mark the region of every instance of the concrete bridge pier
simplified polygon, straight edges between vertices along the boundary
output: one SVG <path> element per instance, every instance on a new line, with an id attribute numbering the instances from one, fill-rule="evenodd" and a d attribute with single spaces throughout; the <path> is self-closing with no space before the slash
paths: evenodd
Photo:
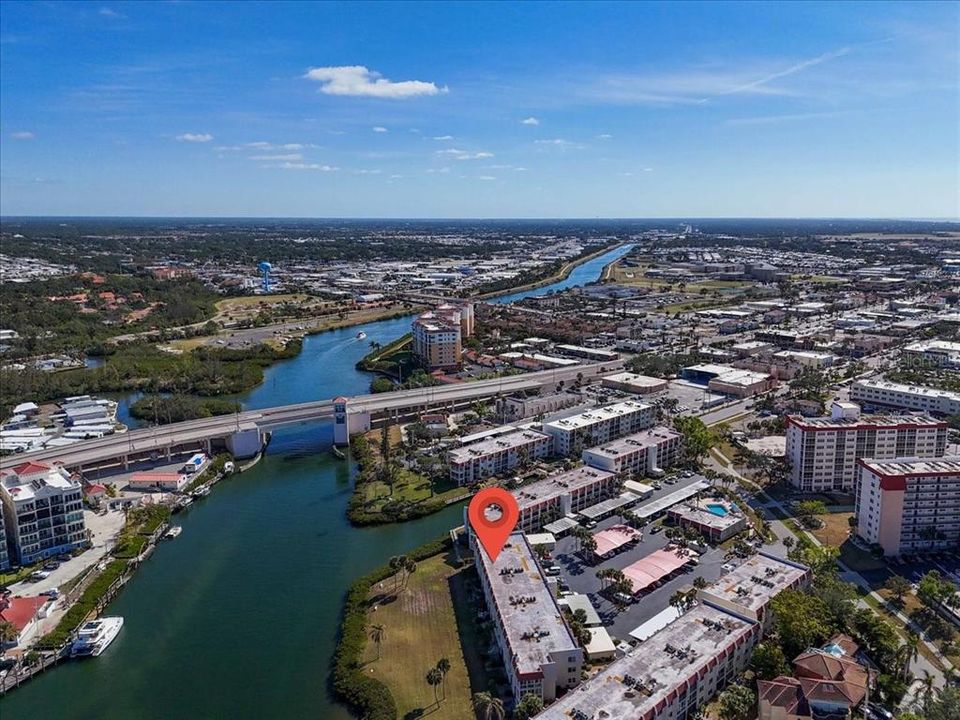
<path id="1" fill-rule="evenodd" d="M 256 423 L 250 422 L 238 425 L 236 432 L 226 437 L 226 446 L 235 459 L 246 459 L 254 457 L 261 451 L 264 445 L 264 437 Z M 206 445 L 208 456 L 211 451 L 211 442 L 208 438 Z"/>

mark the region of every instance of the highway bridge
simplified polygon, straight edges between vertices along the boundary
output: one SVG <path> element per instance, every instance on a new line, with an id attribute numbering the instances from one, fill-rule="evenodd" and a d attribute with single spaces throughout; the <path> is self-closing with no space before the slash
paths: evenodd
<path id="1" fill-rule="evenodd" d="M 0 458 L 0 470 L 28 461 L 61 462 L 69 469 L 80 470 L 157 460 L 202 449 L 210 451 L 214 442 L 223 443 L 238 457 L 251 456 L 261 449 L 267 434 L 279 428 L 333 419 L 334 404 L 332 399 L 281 406 L 134 430 L 79 442 L 72 446 L 42 449 Z M 393 422 L 411 419 L 424 412 L 435 410 L 464 410 L 476 401 L 508 396 L 517 392 L 564 384 L 570 386 L 579 376 L 586 380 L 622 369 L 622 361 L 579 365 L 466 383 L 435 386 L 348 398 L 349 414 L 368 415 L 374 425 L 389 419 Z"/>

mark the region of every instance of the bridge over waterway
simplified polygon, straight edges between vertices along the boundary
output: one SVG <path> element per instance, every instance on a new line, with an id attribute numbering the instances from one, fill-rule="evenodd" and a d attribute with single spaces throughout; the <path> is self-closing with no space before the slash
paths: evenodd
<path id="1" fill-rule="evenodd" d="M 334 403 L 332 399 L 287 405 L 139 429 L 84 441 L 66 447 L 48 448 L 0 458 L 0 470 L 28 461 L 61 462 L 69 469 L 83 470 L 159 459 L 203 449 L 209 452 L 214 443 L 223 444 L 238 457 L 251 457 L 261 449 L 267 434 L 284 427 L 334 420 Z M 580 365 L 479 381 L 357 396 L 347 399 L 348 417 L 364 418 L 360 425 L 377 425 L 386 421 L 397 422 L 412 419 L 424 412 L 464 410 L 476 401 L 508 396 L 517 392 L 572 383 L 580 376 L 586 380 L 620 369 L 622 362 L 612 362 Z"/>

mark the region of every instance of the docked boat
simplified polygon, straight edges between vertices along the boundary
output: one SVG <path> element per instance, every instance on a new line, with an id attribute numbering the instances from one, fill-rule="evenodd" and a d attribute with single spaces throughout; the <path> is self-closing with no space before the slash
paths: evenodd
<path id="1" fill-rule="evenodd" d="M 110 645 L 119 633 L 124 621 L 122 617 L 115 616 L 113 617 L 102 617 L 86 623 L 80 628 L 78 635 L 71 648 L 71 656 L 76 657 L 98 657 Z"/>
<path id="2" fill-rule="evenodd" d="M 361 340 L 365 339 L 367 336 L 366 332 L 361 331 L 356 334 L 356 339 Z"/>
<path id="3" fill-rule="evenodd" d="M 201 498 L 207 496 L 210 492 L 210 488 L 207 484 L 199 487 L 191 494 L 193 498 Z"/>
<path id="4" fill-rule="evenodd" d="M 171 526 L 164 534 L 164 539 L 174 539 L 179 536 L 182 532 L 182 526 Z"/>

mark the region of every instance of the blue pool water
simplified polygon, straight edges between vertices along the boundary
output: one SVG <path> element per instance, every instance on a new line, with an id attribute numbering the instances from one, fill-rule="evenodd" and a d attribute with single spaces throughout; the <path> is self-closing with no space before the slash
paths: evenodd
<path id="1" fill-rule="evenodd" d="M 729 514 L 727 508 L 723 505 L 714 503 L 706 504 L 706 509 L 710 512 L 720 517 L 724 517 Z"/>

